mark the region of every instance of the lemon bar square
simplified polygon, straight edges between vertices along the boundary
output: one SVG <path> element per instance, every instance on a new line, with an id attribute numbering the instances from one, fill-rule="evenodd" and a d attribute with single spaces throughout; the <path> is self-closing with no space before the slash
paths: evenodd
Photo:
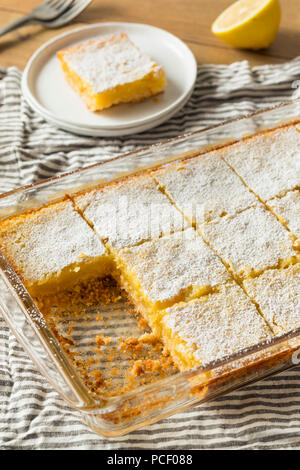
<path id="1" fill-rule="evenodd" d="M 224 148 L 222 152 L 222 156 L 225 160 L 245 182 L 249 188 L 253 191 L 265 202 L 274 197 L 284 195 L 287 191 L 292 190 L 298 187 L 300 183 L 300 133 L 296 130 L 295 126 L 289 126 L 255 136 Z"/>
<path id="2" fill-rule="evenodd" d="M 293 240 L 290 233 L 281 224 L 272 213 L 265 209 L 263 205 L 259 204 L 227 219 L 223 219 L 218 222 L 213 222 L 201 225 L 201 231 L 205 239 L 219 255 L 235 276 L 239 278 L 256 275 L 268 268 L 277 267 L 283 267 L 296 262 L 300 260 L 300 253 L 293 248 Z"/>
<path id="3" fill-rule="evenodd" d="M 187 370 L 199 365 L 204 365 L 271 338 L 273 335 L 270 329 L 254 305 L 239 286 L 229 282 L 229 284 L 220 286 L 219 291 L 185 303 L 181 303 L 166 309 L 161 321 L 162 327 L 162 338 L 174 361 L 181 370 Z"/>
<path id="4" fill-rule="evenodd" d="M 225 216 L 234 214 L 249 207 L 257 203 L 257 199 L 240 180 L 240 179 L 226 163 L 221 159 L 219 151 L 213 151 L 182 162 L 170 165 L 162 169 L 157 170 L 153 175 L 163 189 L 175 204 L 188 218 L 191 223 L 201 223 L 210 221 Z"/>
<path id="5" fill-rule="evenodd" d="M 147 175 L 139 175 L 95 189 L 89 192 L 72 196 L 77 208 L 94 228 L 100 238 L 110 247 L 117 249 L 135 245 L 144 241 L 184 229 L 188 224 L 181 213 L 174 207 L 166 196 L 162 194 L 153 178 Z"/>
<path id="6" fill-rule="evenodd" d="M 288 192 L 285 196 L 279 198 L 275 198 L 269 201 L 268 200 L 268 205 L 281 222 L 288 227 L 295 237 L 300 238 L 300 191 L 298 190 Z"/>
<path id="7" fill-rule="evenodd" d="M 74 209 L 71 201 L 65 201 L 51 204 L 36 211 L 4 220 L 0 225 L 0 248 L 22 279 L 29 292 L 34 296 L 47 294 L 55 291 L 64 289 L 88 278 L 105 276 L 111 269 L 111 260 L 103 244 L 88 225 Z"/>
<path id="8" fill-rule="evenodd" d="M 93 40 L 67 49 L 62 50 L 57 53 L 63 71 L 68 82 L 81 97 L 90 111 L 99 111 L 118 103 L 131 102 L 137 102 L 162 92 L 166 84 L 166 77 L 163 67 L 157 64 L 149 57 L 141 52 L 130 40 L 127 35 L 123 33 L 97 40 Z"/>
<path id="9" fill-rule="evenodd" d="M 154 330 L 159 331 L 159 311 L 177 302 L 183 301 L 212 292 L 220 284 L 228 281 L 232 278 L 222 263 L 192 227 L 183 232 L 178 232 L 171 235 L 147 242 L 137 246 L 112 251 L 120 274 L 120 283 L 129 294 L 137 308 L 144 316 Z"/>
<path id="10" fill-rule="evenodd" d="M 244 286 L 247 293 L 259 306 L 264 317 L 271 326 L 276 334 L 287 332 L 295 328 L 300 328 L 300 267 L 299 264 L 280 270 L 268 270 L 257 278 L 244 280 Z"/>

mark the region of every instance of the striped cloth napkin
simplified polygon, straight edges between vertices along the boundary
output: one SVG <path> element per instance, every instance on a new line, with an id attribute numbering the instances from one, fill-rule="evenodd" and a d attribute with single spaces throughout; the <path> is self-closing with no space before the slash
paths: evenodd
<path id="1" fill-rule="evenodd" d="M 300 367 L 296 368 L 242 389 L 198 407 L 186 411 L 120 438 L 109 440 L 96 435 L 82 422 L 78 413 L 69 408 L 37 370 L 0 317 L 0 449 L 6 449 L 169 449 L 300 449 Z M 264 108 L 292 98 L 299 94 L 300 84 L 300 57 L 285 64 L 250 68 L 248 62 L 244 61 L 227 66 L 201 65 L 198 69 L 198 77 L 194 93 L 183 109 L 169 121 L 150 131 L 126 137 L 110 138 L 79 137 L 54 128 L 33 112 L 23 99 L 20 87 L 21 73 L 17 68 L 0 69 L 0 194 L 13 188 L 108 159 L 116 155 L 134 150 L 175 136 Z"/>

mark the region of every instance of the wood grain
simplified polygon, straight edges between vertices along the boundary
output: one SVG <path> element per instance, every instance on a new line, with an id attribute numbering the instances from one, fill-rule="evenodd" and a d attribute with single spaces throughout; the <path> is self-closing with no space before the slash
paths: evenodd
<path id="1" fill-rule="evenodd" d="M 123 21 L 145 23 L 151 24 L 168 30 L 186 42 L 194 53 L 199 63 L 210 63 L 227 64 L 235 61 L 248 60 L 253 65 L 280 63 L 293 58 L 300 54 L 300 13 L 299 0 L 281 0 L 282 10 L 282 19 L 280 29 L 276 41 L 269 49 L 256 52 L 237 50 L 226 45 L 213 35 L 210 30 L 211 25 L 216 16 L 233 1 L 231 0 L 94 0 L 87 9 L 70 24 L 58 30 L 46 30 L 38 26 L 29 26 L 8 34 L 0 39 L 0 66 L 16 66 L 23 69 L 27 61 L 34 51 L 47 40 L 57 35 L 80 25 L 106 21 Z M 30 12 L 35 5 L 40 4 L 39 0 L 0 0 L 0 26 L 4 25 L 26 13 Z"/>

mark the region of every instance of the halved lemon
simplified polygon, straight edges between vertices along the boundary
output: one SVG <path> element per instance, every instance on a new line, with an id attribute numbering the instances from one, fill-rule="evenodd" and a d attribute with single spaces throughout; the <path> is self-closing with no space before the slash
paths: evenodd
<path id="1" fill-rule="evenodd" d="M 269 47 L 274 42 L 279 27 L 281 14 L 280 5 L 278 0 L 239 0 L 227 8 L 214 22 L 212 26 L 212 32 L 225 42 L 235 47 L 240 48 L 254 49 L 255 50 Z"/>

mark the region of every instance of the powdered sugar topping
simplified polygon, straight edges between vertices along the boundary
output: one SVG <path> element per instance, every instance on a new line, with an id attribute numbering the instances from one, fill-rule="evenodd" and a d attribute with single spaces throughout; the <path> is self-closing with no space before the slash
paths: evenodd
<path id="1" fill-rule="evenodd" d="M 244 281 L 245 288 L 250 297 L 259 303 L 261 311 L 266 319 L 277 334 L 289 331 L 300 326 L 300 266 L 296 265 L 282 270 L 268 270 L 257 278 Z"/>
<path id="2" fill-rule="evenodd" d="M 84 80 L 92 86 L 95 93 L 99 93 L 130 82 L 140 79 L 152 71 L 156 72 L 161 69 L 152 59 L 138 49 L 129 39 L 126 34 L 116 34 L 116 35 L 98 40 L 93 40 L 71 49 L 64 51 L 64 59 L 69 66 Z"/>
<path id="3" fill-rule="evenodd" d="M 221 258 L 230 266 L 234 273 L 240 276 L 258 273 L 267 268 L 276 266 L 280 260 L 286 260 L 287 258 L 297 256 L 297 252 L 293 248 L 293 241 L 291 235 L 263 205 L 260 204 L 252 208 L 246 210 L 228 219 L 224 219 L 217 223 L 202 224 L 201 229 L 204 237 L 218 253 Z"/>
<path id="4" fill-rule="evenodd" d="M 3 250 L 25 281 L 35 282 L 40 280 L 49 274 L 58 273 L 64 268 L 75 263 L 85 262 L 90 258 L 99 257 L 106 253 L 105 247 L 88 225 L 74 209 L 71 201 L 64 201 L 44 208 L 34 213 L 12 219 L 0 229 L 0 244 Z"/>
<path id="5" fill-rule="evenodd" d="M 135 245 L 143 241 L 181 230 L 188 225 L 182 215 L 159 190 L 155 181 L 149 176 L 140 176 L 101 188 L 74 198 L 75 204 L 94 227 L 100 238 L 114 248 L 121 248 Z"/>
<path id="6" fill-rule="evenodd" d="M 121 250 L 118 254 L 122 262 L 126 264 L 128 269 L 133 272 L 140 284 L 144 292 L 152 302 L 156 302 L 169 300 L 180 294 L 183 290 L 194 286 L 211 288 L 229 280 L 230 276 L 224 266 L 193 228 L 190 228 L 185 231 L 177 233 L 167 237 L 163 237 L 154 241 L 144 243 L 138 246 Z"/>
<path id="7" fill-rule="evenodd" d="M 203 364 L 205 364 L 231 354 L 241 349 L 246 348 L 270 338 L 272 334 L 269 328 L 252 303 L 238 286 L 233 284 L 220 287 L 219 292 L 198 300 L 194 300 L 186 304 L 180 304 L 166 310 L 166 314 L 162 321 L 171 329 L 174 336 L 179 336 L 185 343 L 187 348 L 193 352 L 195 358 Z"/>

